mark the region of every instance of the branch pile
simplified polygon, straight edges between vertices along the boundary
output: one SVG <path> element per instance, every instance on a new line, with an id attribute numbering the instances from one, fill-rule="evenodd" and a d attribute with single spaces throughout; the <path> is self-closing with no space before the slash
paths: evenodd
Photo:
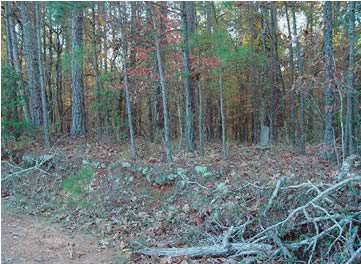
<path id="1" fill-rule="evenodd" d="M 337 263 L 356 263 L 361 260 L 361 175 L 349 173 L 352 166 L 343 166 L 337 178 L 343 180 L 329 184 L 316 184 L 308 182 L 297 185 L 284 186 L 285 179 L 278 180 L 272 193 L 266 201 L 264 208 L 253 219 L 249 219 L 241 225 L 228 228 L 217 238 L 217 243 L 207 246 L 183 248 L 144 248 L 134 252 L 141 255 L 175 257 L 179 256 L 198 257 L 226 257 L 237 260 L 241 259 L 251 263 L 257 260 L 301 261 L 311 263 L 321 260 Z"/>

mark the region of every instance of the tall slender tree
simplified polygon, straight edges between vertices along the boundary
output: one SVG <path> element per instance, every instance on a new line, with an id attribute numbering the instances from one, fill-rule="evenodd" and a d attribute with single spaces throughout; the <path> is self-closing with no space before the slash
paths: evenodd
<path id="1" fill-rule="evenodd" d="M 350 155 L 354 153 L 353 135 L 352 118 L 353 100 L 352 102 L 355 65 L 355 6 L 356 6 L 355 2 L 350 1 L 348 4 L 348 11 L 349 21 L 348 30 L 349 52 L 349 62 L 347 76 L 347 87 L 346 96 L 347 100 L 346 105 L 346 122 L 345 126 L 346 130 L 345 137 L 345 155 L 348 154 Z"/>
<path id="2" fill-rule="evenodd" d="M 49 138 L 48 119 L 46 103 L 45 85 L 44 74 L 42 59 L 41 38 L 41 28 L 40 11 L 39 2 L 35 2 L 35 14 L 36 26 L 37 48 L 36 50 L 39 69 L 39 79 L 41 92 L 42 114 L 43 122 L 44 144 L 47 147 L 51 146 L 50 145 Z"/>
<path id="3" fill-rule="evenodd" d="M 135 142 L 134 137 L 134 133 L 132 113 L 131 101 L 129 93 L 128 70 L 128 49 L 127 28 L 126 29 L 127 21 L 127 8 L 126 3 L 122 3 L 121 10 L 121 19 L 122 23 L 121 28 L 122 37 L 123 63 L 123 80 L 125 93 L 127 113 L 128 115 L 128 123 L 130 136 L 131 150 L 132 154 L 132 158 L 135 159 L 137 158 L 137 154 Z"/>
<path id="4" fill-rule="evenodd" d="M 168 112 L 167 99 L 167 89 L 165 75 L 161 58 L 160 41 L 160 39 L 158 33 L 158 28 L 156 18 L 153 11 L 153 6 L 150 4 L 149 6 L 151 11 L 152 17 L 153 30 L 155 41 L 156 49 L 157 61 L 160 78 L 161 89 L 162 95 L 163 117 L 164 125 L 164 140 L 166 148 L 166 158 L 167 162 L 172 162 L 171 148 L 169 136 Z"/>
<path id="5" fill-rule="evenodd" d="M 37 45 L 35 40 L 36 36 L 33 20 L 29 13 L 33 8 L 33 3 L 27 2 L 19 2 L 22 23 L 23 27 L 24 39 L 24 47 L 26 66 L 27 72 L 28 88 L 29 88 L 31 111 L 30 110 L 32 122 L 35 126 L 39 127 L 41 122 L 41 117 L 40 94 L 40 89 L 37 81 L 38 77 L 38 68 L 36 54 L 35 50 Z"/>
<path id="6" fill-rule="evenodd" d="M 19 94 L 21 98 L 22 104 L 22 108 L 25 120 L 28 121 L 30 120 L 27 101 L 25 97 L 25 91 L 24 93 L 25 86 L 22 73 L 21 66 L 19 59 L 18 44 L 14 21 L 11 12 L 10 2 L 6 1 L 8 2 L 5 2 L 5 6 L 9 13 L 9 24 L 10 30 L 9 39 L 11 39 L 12 46 L 13 60 L 15 69 L 19 77 Z"/>
<path id="7" fill-rule="evenodd" d="M 291 106 L 290 104 L 291 110 L 291 140 L 293 145 L 295 146 L 296 144 L 296 126 L 295 103 L 295 94 L 294 87 L 295 81 L 294 83 L 295 76 L 294 71 L 295 73 L 294 64 L 293 46 L 292 43 L 292 33 L 291 29 L 287 3 L 285 3 L 285 11 L 287 23 L 288 34 L 289 48 L 288 46 L 289 52 L 289 62 L 290 66 L 291 84 Z"/>
<path id="8" fill-rule="evenodd" d="M 303 79 L 303 60 L 301 54 L 301 50 L 297 32 L 297 25 L 296 16 L 295 5 L 293 2 L 292 8 L 293 30 L 294 35 L 296 43 L 297 68 L 298 70 L 298 79 L 299 79 L 297 83 L 301 84 L 300 91 L 300 125 L 301 129 L 300 142 L 300 153 L 302 154 L 306 154 L 305 143 L 305 116 L 304 111 L 305 113 L 304 106 L 304 98 L 305 96 L 304 87 L 302 87 Z"/>
<path id="9" fill-rule="evenodd" d="M 191 77 L 190 63 L 189 52 L 189 34 L 191 26 L 188 19 L 187 14 L 189 14 L 189 9 L 187 2 L 182 2 L 183 7 L 182 11 L 183 33 L 183 58 L 184 76 L 185 98 L 185 117 L 186 141 L 187 151 L 191 152 L 195 151 L 194 136 L 193 115 L 192 104 Z"/>
<path id="10" fill-rule="evenodd" d="M 96 38 L 96 25 L 95 2 L 92 2 L 92 35 L 93 55 L 93 66 L 95 74 L 96 86 L 95 92 L 96 98 L 96 124 L 97 132 L 98 136 L 102 134 L 102 121 L 101 110 L 99 106 L 100 102 L 100 91 L 101 87 L 100 80 L 99 72 L 98 59 L 98 54 Z"/>
<path id="11" fill-rule="evenodd" d="M 333 24 L 332 13 L 332 2 L 326 1 L 324 5 L 324 50 L 325 72 L 325 89 L 324 93 L 325 101 L 325 131 L 324 129 L 325 158 L 333 160 L 337 157 L 334 149 L 334 132 L 333 123 L 334 101 L 334 88 L 335 84 L 334 75 L 333 47 L 332 40 L 332 28 Z"/>
<path id="12" fill-rule="evenodd" d="M 74 6 L 72 11 L 71 28 L 72 60 L 71 58 L 72 74 L 72 109 L 71 132 L 70 130 L 72 136 L 78 136 L 86 134 L 86 123 L 84 99 L 85 95 L 84 94 L 83 59 L 84 61 L 83 54 L 83 10 L 82 5 L 78 3 L 74 3 Z"/>

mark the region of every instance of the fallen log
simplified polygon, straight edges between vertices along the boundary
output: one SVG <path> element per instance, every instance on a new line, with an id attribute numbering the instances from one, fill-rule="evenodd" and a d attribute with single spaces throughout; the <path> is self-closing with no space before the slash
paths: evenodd
<path id="1" fill-rule="evenodd" d="M 199 247 L 177 248 L 147 248 L 133 252 L 139 254 L 150 256 L 165 256 L 170 257 L 187 256 L 192 258 L 201 257 L 226 257 L 231 256 L 237 254 L 242 254 L 242 252 L 247 252 L 252 255 L 259 254 L 265 254 L 269 251 L 272 250 L 272 246 L 268 244 L 257 243 L 230 243 L 226 246 L 222 245 L 218 245 Z"/>

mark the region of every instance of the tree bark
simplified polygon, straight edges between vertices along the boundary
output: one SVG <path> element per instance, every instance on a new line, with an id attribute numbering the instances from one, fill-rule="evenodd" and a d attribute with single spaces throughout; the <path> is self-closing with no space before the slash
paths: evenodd
<path id="1" fill-rule="evenodd" d="M 347 98 L 346 107 L 346 123 L 345 125 L 346 129 L 345 146 L 346 150 L 344 154 L 350 155 L 354 153 L 353 134 L 352 119 L 352 115 L 353 104 L 352 100 L 353 92 L 354 74 L 355 66 L 355 9 L 355 2 L 348 2 L 348 8 L 349 22 L 348 29 L 349 51 L 349 61 L 347 77 L 347 81 L 346 100 Z"/>
<path id="2" fill-rule="evenodd" d="M 95 8 L 95 2 L 92 2 L 92 35 L 93 55 L 93 66 L 95 74 L 96 84 L 95 94 L 96 102 L 95 101 L 96 107 L 96 124 L 97 134 L 99 137 L 102 133 L 102 118 L 101 111 L 100 106 L 99 108 L 101 98 L 100 97 L 100 80 L 98 62 L 98 55 L 96 39 L 96 29 Z"/>
<path id="3" fill-rule="evenodd" d="M 10 4 L 7 2 L 5 2 L 5 6 L 6 28 L 6 63 L 11 66 L 13 61 L 13 57 L 12 50 L 13 50 L 11 36 L 10 17 L 11 17 L 10 10 Z"/>
<path id="4" fill-rule="evenodd" d="M 39 78 L 41 93 L 42 112 L 43 124 L 44 144 L 46 147 L 50 147 L 49 137 L 48 120 L 47 109 L 46 105 L 45 84 L 43 66 L 42 62 L 41 35 L 41 28 L 40 11 L 39 2 L 35 2 L 35 11 L 36 25 L 37 47 L 36 51 L 38 59 L 39 73 Z"/>
<path id="5" fill-rule="evenodd" d="M 161 58 L 160 43 L 160 39 L 158 33 L 158 28 L 156 19 L 155 14 L 154 14 L 152 5 L 150 3 L 150 8 L 151 12 L 153 27 L 153 32 L 155 37 L 156 51 L 158 68 L 160 77 L 160 81 L 162 96 L 163 115 L 164 129 L 164 140 L 166 148 L 166 158 L 167 162 L 172 162 L 171 147 L 169 137 L 168 113 L 167 100 L 167 91 L 165 75 Z"/>
<path id="6" fill-rule="evenodd" d="M 219 72 L 219 88 L 220 108 L 221 120 L 222 136 L 223 152 L 223 156 L 224 160 L 227 160 L 228 156 L 227 141 L 226 135 L 225 118 L 224 106 L 223 83 L 223 70 L 221 66 L 220 65 Z"/>
<path id="7" fill-rule="evenodd" d="M 189 33 L 190 29 L 189 28 L 187 14 L 188 14 L 187 10 L 187 6 L 186 2 L 183 2 L 183 11 L 182 15 L 183 27 L 183 56 L 184 76 L 185 98 L 185 108 L 186 140 L 187 152 L 192 152 L 195 150 L 194 137 L 193 116 L 192 101 L 192 96 L 190 76 L 191 74 L 190 70 L 189 47 Z"/>
<path id="8" fill-rule="evenodd" d="M 259 131 L 258 124 L 258 110 L 257 97 L 256 76 L 255 50 L 255 43 L 254 43 L 256 38 L 255 25 L 254 16 L 255 18 L 255 5 L 253 2 L 251 5 L 252 14 L 251 12 L 252 19 L 250 19 L 251 27 L 251 58 L 253 63 L 251 65 L 251 81 L 252 103 L 252 143 L 256 144 L 259 140 L 258 137 Z"/>
<path id="9" fill-rule="evenodd" d="M 30 96 L 31 114 L 31 118 L 34 126 L 39 127 L 41 122 L 40 97 L 40 90 L 37 82 L 35 81 L 38 77 L 38 67 L 36 63 L 35 54 L 36 45 L 35 40 L 36 35 L 33 28 L 29 13 L 30 8 L 32 11 L 32 3 L 28 2 L 19 2 L 23 27 L 24 39 L 24 46 L 26 66 L 27 72 L 29 92 Z"/>
<path id="10" fill-rule="evenodd" d="M 334 75 L 332 33 L 333 20 L 332 19 L 332 4 L 330 1 L 326 1 L 324 5 L 324 19 L 325 23 L 324 30 L 324 49 L 325 71 L 325 81 L 326 83 L 324 95 L 325 99 L 325 120 L 324 141 L 325 149 L 324 154 L 326 159 L 335 160 L 336 154 L 334 148 L 334 130 L 333 125 L 334 91 L 335 84 Z"/>
<path id="11" fill-rule="evenodd" d="M 56 63 L 55 67 L 56 73 L 56 100 L 54 100 L 54 106 L 56 113 L 55 117 L 56 121 L 55 120 L 56 126 L 57 132 L 63 133 L 63 91 L 62 93 L 63 87 L 62 83 L 63 85 L 62 71 L 63 71 L 61 63 L 61 59 L 63 48 L 62 49 L 63 43 L 62 41 L 61 43 L 61 31 L 59 27 L 55 32 L 56 34 Z"/>
<path id="12" fill-rule="evenodd" d="M 9 21 L 10 33 L 9 37 L 11 38 L 12 45 L 12 49 L 14 65 L 16 71 L 19 77 L 19 94 L 21 98 L 22 104 L 22 108 L 25 120 L 28 121 L 30 120 L 30 116 L 29 114 L 27 100 L 25 96 L 24 90 L 25 86 L 23 79 L 22 71 L 21 66 L 19 59 L 18 45 L 17 36 L 15 30 L 15 26 L 13 18 L 11 14 L 10 2 L 5 2 L 5 6 L 8 10 L 9 14 Z"/>
<path id="13" fill-rule="evenodd" d="M 301 50 L 297 33 L 297 25 L 295 11 L 295 3 L 293 3 L 292 8 L 293 27 L 294 35 L 296 42 L 296 53 L 297 59 L 298 77 L 299 81 L 296 83 L 302 83 L 303 81 L 303 63 L 301 54 Z M 301 130 L 300 147 L 300 153 L 304 155 L 305 153 L 306 155 L 305 142 L 305 137 L 304 106 L 304 87 L 300 87 L 300 126 Z"/>
<path id="14" fill-rule="evenodd" d="M 71 27 L 72 31 L 72 35 L 71 39 L 72 45 L 72 59 L 71 63 L 72 69 L 72 109 L 71 132 L 71 136 L 78 136 L 86 134 L 86 120 L 85 116 L 84 93 L 83 66 L 83 11 L 81 7 L 75 6 L 72 12 L 72 23 Z"/>
<path id="15" fill-rule="evenodd" d="M 122 14 L 122 23 L 121 28 L 122 38 L 123 60 L 124 87 L 125 91 L 126 102 L 128 117 L 128 122 L 130 137 L 131 148 L 132 154 L 132 158 L 135 159 L 137 158 L 137 154 L 135 142 L 134 137 L 134 132 L 132 114 L 131 104 L 129 92 L 128 81 L 128 43 L 126 31 L 127 14 L 126 7 L 126 3 L 123 3 Z"/>
<path id="16" fill-rule="evenodd" d="M 285 5 L 285 10 L 287 22 L 288 33 L 289 49 L 290 55 L 289 59 L 291 75 L 291 91 L 290 89 L 291 95 L 291 106 L 290 104 L 291 112 L 291 140 L 294 147 L 296 144 L 296 126 L 295 103 L 295 86 L 294 78 L 295 80 L 294 67 L 294 59 L 292 43 L 292 35 L 290 23 L 287 2 Z"/>

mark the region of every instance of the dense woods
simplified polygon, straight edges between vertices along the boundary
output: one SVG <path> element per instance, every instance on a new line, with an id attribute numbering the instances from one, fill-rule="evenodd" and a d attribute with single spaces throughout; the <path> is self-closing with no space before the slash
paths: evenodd
<path id="1" fill-rule="evenodd" d="M 361 257 L 361 59 L 361 2 L 287 2 L 137 1 L 41 2 L 1 1 L 1 165 L 2 225 L 4 238 L 2 257 L 6 263 L 21 260 L 30 263 L 241 263 L 360 263 Z M 37 220 L 41 217 L 51 218 L 51 225 L 62 225 L 67 231 L 49 228 L 49 224 Z M 92 234 L 89 239 L 75 232 L 82 230 Z"/>
<path id="2" fill-rule="evenodd" d="M 269 127 L 270 144 L 293 144 L 301 154 L 306 154 L 306 144 L 323 144 L 325 159 L 338 159 L 359 150 L 360 140 L 360 68 L 358 63 L 360 56 L 360 4 L 356 2 L 317 3 L 285 2 L 156 2 L 131 2 L 127 3 L 107 2 L 44 2 L 39 4 L 27 2 L 3 2 L 2 7 L 2 126 L 4 143 L 30 130 L 42 127 L 44 144 L 48 147 L 53 138 L 68 132 L 73 136 L 87 135 L 102 140 L 120 142 L 129 139 L 134 159 L 137 157 L 137 139 L 141 138 L 164 145 L 167 162 L 172 160 L 172 149 L 204 152 L 204 144 L 221 140 L 224 146 L 224 158 L 227 159 L 227 143 L 238 142 L 259 144 L 261 127 Z"/>

